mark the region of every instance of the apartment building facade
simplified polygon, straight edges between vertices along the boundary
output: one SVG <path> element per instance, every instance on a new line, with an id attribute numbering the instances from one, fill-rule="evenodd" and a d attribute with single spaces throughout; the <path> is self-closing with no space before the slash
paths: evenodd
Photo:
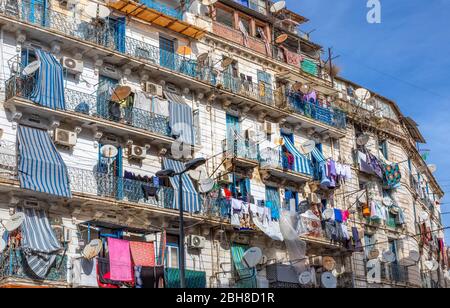
<path id="1" fill-rule="evenodd" d="M 0 276 L 2 286 L 81 287 L 139 287 L 136 277 L 149 268 L 158 281 L 153 287 L 179 287 L 179 199 L 178 178 L 156 177 L 158 171 L 169 168 L 182 172 L 185 162 L 202 156 L 207 164 L 182 176 L 186 239 L 187 287 L 445 287 L 448 272 L 439 202 L 444 194 L 415 146 L 424 141 L 414 121 L 403 116 L 395 103 L 369 90 L 371 100 L 356 95 L 365 89 L 352 82 L 333 75 L 321 59 L 322 47 L 312 42 L 298 27 L 308 19 L 264 0 L 236 1 L 181 1 L 125 0 L 109 1 L 3 0 L 0 9 L 0 38 L 2 99 L 0 125 L 0 213 L 4 228 Z M 114 252 L 127 250 L 129 276 L 111 279 Z M 252 247 L 259 247 L 263 256 L 255 267 L 244 266 L 242 254 Z M 85 247 L 97 239 L 102 251 L 87 259 Z M 151 260 L 136 261 L 136 247 L 144 247 Z M 21 212 L 24 222 L 14 230 L 7 224 Z M 30 238 L 42 238 L 42 243 L 33 243 Z"/>

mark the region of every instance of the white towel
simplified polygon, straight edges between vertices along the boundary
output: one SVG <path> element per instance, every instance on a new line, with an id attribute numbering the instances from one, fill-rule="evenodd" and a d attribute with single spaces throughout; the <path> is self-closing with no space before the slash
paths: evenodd
<path id="1" fill-rule="evenodd" d="M 153 97 L 152 110 L 153 113 L 164 116 L 169 117 L 169 104 L 167 100 L 164 100 L 157 97 Z"/>
<path id="2" fill-rule="evenodd" d="M 146 94 L 145 92 L 141 91 L 136 91 L 134 97 L 134 103 L 133 103 L 135 108 L 139 109 L 144 111 L 151 112 L 151 109 L 152 101 L 151 97 Z"/>
<path id="3" fill-rule="evenodd" d="M 97 259 L 89 260 L 82 258 L 73 259 L 72 263 L 73 265 L 72 269 L 73 285 L 76 287 L 94 287 L 94 288 L 98 287 L 97 276 Z"/>
<path id="4" fill-rule="evenodd" d="M 232 201 L 232 209 L 234 210 L 241 211 L 243 206 L 243 201 L 236 199 L 233 198 Z"/>

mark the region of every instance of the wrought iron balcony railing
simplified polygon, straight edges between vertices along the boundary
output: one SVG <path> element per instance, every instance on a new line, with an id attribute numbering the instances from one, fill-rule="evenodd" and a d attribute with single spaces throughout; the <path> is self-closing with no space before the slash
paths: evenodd
<path id="1" fill-rule="evenodd" d="M 235 139 L 236 140 L 230 139 L 225 139 L 222 143 L 223 149 L 226 154 L 228 158 L 240 158 L 255 161 L 259 161 L 259 153 L 258 146 L 255 142 L 251 142 L 247 140 Z"/>
<path id="2" fill-rule="evenodd" d="M 301 95 L 291 92 L 286 95 L 287 99 L 288 106 L 294 111 L 305 116 L 310 118 L 321 122 L 330 126 L 336 127 L 342 129 L 346 127 L 346 117 L 345 113 L 337 108 L 331 107 L 324 107 L 320 106 L 318 102 L 305 101 Z"/>
<path id="3" fill-rule="evenodd" d="M 130 106 L 122 108 L 120 105 L 110 102 L 110 94 L 97 92 L 90 94 L 70 89 L 66 87 L 64 91 L 66 110 L 69 111 L 100 118 L 111 121 L 124 124 L 164 136 L 171 136 L 169 125 L 169 118 L 165 116 L 160 115 L 144 110 Z M 32 100 L 32 94 L 36 84 L 35 79 L 31 77 L 25 77 L 13 76 L 6 81 L 6 100 L 16 97 Z"/>
<path id="4" fill-rule="evenodd" d="M 35 281 L 42 281 L 42 279 L 37 278 L 29 268 L 21 249 L 13 249 L 11 248 L 4 251 L 0 256 L 0 279 L 12 278 L 29 279 Z M 67 256 L 58 255 L 55 262 L 49 271 L 47 275 L 43 281 L 58 282 L 65 283 L 67 280 Z"/>

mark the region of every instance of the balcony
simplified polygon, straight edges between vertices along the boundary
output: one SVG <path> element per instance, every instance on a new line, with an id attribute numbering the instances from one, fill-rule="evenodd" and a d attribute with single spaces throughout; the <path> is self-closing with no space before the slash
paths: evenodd
<path id="1" fill-rule="evenodd" d="M 75 124 L 86 124 L 93 125 L 98 129 L 117 134 L 125 133 L 118 127 L 127 127 L 135 129 L 136 138 L 140 134 L 140 139 L 144 139 L 148 138 L 157 140 L 163 144 L 170 145 L 173 141 L 169 124 L 169 117 L 164 116 L 140 109 L 129 106 L 122 109 L 115 104 L 110 102 L 108 95 L 95 92 L 91 93 L 85 93 L 65 87 L 64 91 L 66 108 L 65 110 L 55 110 L 45 107 L 37 105 L 31 101 L 31 95 L 36 84 L 34 78 L 29 78 L 14 76 L 6 81 L 6 99 L 5 107 L 12 112 L 28 112 L 32 114 L 38 107 L 42 109 L 42 115 L 52 116 L 55 119 L 65 119 L 69 113 L 73 115 L 73 120 Z"/>
<path id="2" fill-rule="evenodd" d="M 306 101 L 299 95 L 291 92 L 286 95 L 288 107 L 293 111 L 297 113 L 330 126 L 335 127 L 341 129 L 345 129 L 346 125 L 346 116 L 344 112 L 337 108 L 331 107 L 324 107 L 320 106 L 318 101 L 314 102 Z"/>
<path id="3" fill-rule="evenodd" d="M 224 153 L 225 157 L 227 160 L 228 169 L 232 169 L 234 166 L 245 169 L 250 168 L 256 168 L 259 164 L 258 146 L 256 143 L 246 140 L 242 139 L 226 139 L 222 141 L 222 146 Z"/>
<path id="4" fill-rule="evenodd" d="M 380 284 L 387 284 L 406 285 L 410 284 L 409 267 L 394 263 L 381 263 L 381 279 Z M 365 261 L 364 268 L 365 266 L 365 277 L 367 277 L 367 274 L 371 268 L 368 268 Z"/>
<path id="5" fill-rule="evenodd" d="M 21 249 L 7 249 L 0 256 L 0 287 L 7 288 L 34 287 L 61 287 L 66 286 L 67 280 L 67 256 L 58 255 L 54 264 L 50 269 L 48 274 L 45 280 L 37 279 L 29 269 L 26 263 Z"/>
<path id="6" fill-rule="evenodd" d="M 313 174 L 303 173 L 294 170 L 294 165 L 290 163 L 285 155 L 281 154 L 279 149 L 267 148 L 261 151 L 260 166 L 260 171 L 263 175 L 263 179 L 267 180 L 271 179 L 277 182 L 285 182 L 285 181 L 302 184 L 309 181 L 313 180 Z"/>
<path id="7" fill-rule="evenodd" d="M 217 22 L 213 22 L 213 33 L 216 35 L 228 40 L 241 46 L 245 46 L 244 43 L 244 35 L 239 31 L 223 24 Z M 256 38 L 249 36 L 247 41 L 248 43 L 248 48 L 254 51 L 269 57 L 272 57 L 272 51 L 271 47 L 267 48 L 264 42 Z"/>

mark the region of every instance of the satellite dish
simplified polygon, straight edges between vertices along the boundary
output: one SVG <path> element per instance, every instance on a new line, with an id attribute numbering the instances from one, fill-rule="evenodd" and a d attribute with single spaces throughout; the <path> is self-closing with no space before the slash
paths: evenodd
<path id="1" fill-rule="evenodd" d="M 364 134 L 363 134 L 359 136 L 358 136 L 356 141 L 359 146 L 363 146 L 367 144 L 369 141 L 370 137 L 368 135 Z"/>
<path id="2" fill-rule="evenodd" d="M 383 200 L 383 205 L 388 206 L 388 207 L 392 205 L 392 203 L 393 203 L 391 198 L 387 197 L 384 197 Z"/>
<path id="3" fill-rule="evenodd" d="M 335 276 L 330 272 L 324 272 L 321 277 L 321 280 L 322 284 L 325 288 L 332 289 L 337 288 L 337 280 Z"/>
<path id="4" fill-rule="evenodd" d="M 0 235 L 0 253 L 1 253 L 6 249 L 8 242 L 8 232 L 4 229 L 6 228 L 1 228 Z"/>
<path id="5" fill-rule="evenodd" d="M 289 37 L 287 34 L 281 34 L 281 35 L 277 37 L 275 41 L 277 45 L 278 44 L 281 44 L 285 42 Z"/>
<path id="6" fill-rule="evenodd" d="M 216 3 L 218 0 L 202 0 L 201 3 L 205 6 L 210 6 Z"/>
<path id="7" fill-rule="evenodd" d="M 371 260 L 377 259 L 380 255 L 380 253 L 378 249 L 373 249 L 369 252 L 368 257 L 368 259 Z"/>
<path id="8" fill-rule="evenodd" d="M 299 283 L 302 285 L 306 285 L 312 282 L 312 277 L 311 272 L 307 271 L 303 272 L 299 275 Z"/>
<path id="9" fill-rule="evenodd" d="M 303 83 L 299 82 L 296 82 L 292 87 L 293 90 L 297 92 L 299 92 L 303 90 Z"/>
<path id="10" fill-rule="evenodd" d="M 263 255 L 261 249 L 258 247 L 250 247 L 243 255 L 242 260 L 244 265 L 248 268 L 252 268 L 259 264 L 261 262 Z"/>
<path id="11" fill-rule="evenodd" d="M 103 157 L 108 158 L 113 158 L 117 156 L 118 154 L 118 150 L 115 146 L 111 145 L 104 145 L 106 146 L 102 146 L 101 150 L 100 150 Z"/>
<path id="12" fill-rule="evenodd" d="M 115 88 L 111 97 L 111 101 L 115 102 L 119 102 L 127 98 L 131 95 L 132 91 L 131 87 L 129 86 L 119 86 Z"/>
<path id="13" fill-rule="evenodd" d="M 428 220 L 429 216 L 429 214 L 425 211 L 421 211 L 419 214 L 419 218 L 423 221 L 424 221 Z"/>
<path id="14" fill-rule="evenodd" d="M 99 239 L 93 239 L 89 244 L 84 247 L 82 254 L 84 258 L 90 260 L 96 257 L 101 252 L 102 248 L 102 241 Z"/>
<path id="15" fill-rule="evenodd" d="M 214 189 L 214 182 L 212 179 L 208 178 L 209 179 L 204 179 L 199 181 L 199 191 L 202 193 L 207 193 Z"/>
<path id="16" fill-rule="evenodd" d="M 270 8 L 270 10 L 272 13 L 276 13 L 282 10 L 286 7 L 286 2 L 284 1 L 277 1 L 279 2 L 275 2 Z"/>
<path id="17" fill-rule="evenodd" d="M 204 54 L 200 54 L 197 58 L 197 62 L 202 63 L 204 63 L 207 59 L 209 57 L 209 53 L 202 53 Z"/>
<path id="18" fill-rule="evenodd" d="M 396 261 L 396 257 L 395 255 L 392 251 L 388 250 L 387 250 L 382 253 L 382 261 L 388 263 L 392 263 Z"/>
<path id="19" fill-rule="evenodd" d="M 22 75 L 27 76 L 29 76 L 36 72 L 38 70 L 39 70 L 41 64 L 40 60 L 36 60 L 32 62 L 25 67 L 22 72 Z"/>
<path id="20" fill-rule="evenodd" d="M 102 5 L 100 5 L 92 2 L 88 4 L 85 9 L 85 14 L 89 17 L 93 19 L 103 19 L 109 16 L 111 12 L 110 13 L 110 9 Z"/>
<path id="21" fill-rule="evenodd" d="M 411 250 L 413 251 L 410 251 L 409 255 L 409 259 L 416 263 L 419 262 L 421 256 L 419 252 L 417 251 Z"/>
<path id="22" fill-rule="evenodd" d="M 360 100 L 361 101 L 365 101 L 371 98 L 371 94 L 370 93 L 367 89 L 362 88 L 358 88 L 360 89 L 355 90 L 355 94 L 356 98 Z"/>
<path id="23" fill-rule="evenodd" d="M 430 261 L 425 261 L 424 264 L 426 268 L 430 271 L 436 271 L 439 267 L 439 263 L 435 260 L 428 260 Z"/>
<path id="24" fill-rule="evenodd" d="M 25 214 L 22 212 L 18 212 L 16 213 L 10 217 L 10 220 L 3 224 L 4 228 L 9 232 L 12 232 L 18 229 L 23 223 L 25 219 Z"/>
<path id="25" fill-rule="evenodd" d="M 188 56 L 192 54 L 192 49 L 188 46 L 181 46 L 177 49 L 177 53 L 184 56 Z"/>
<path id="26" fill-rule="evenodd" d="M 231 59 L 233 58 L 227 57 L 222 60 L 222 64 L 221 64 L 223 69 L 225 69 L 229 67 L 233 62 L 235 60 Z"/>
<path id="27" fill-rule="evenodd" d="M 326 256 L 322 258 L 322 263 L 324 268 L 328 271 L 333 271 L 331 270 L 335 269 L 336 263 L 335 259 L 332 257 Z"/>
<path id="28" fill-rule="evenodd" d="M 314 140 L 309 140 L 300 145 L 300 149 L 299 149 L 301 154 L 306 155 L 307 155 L 312 152 L 315 148 L 316 144 Z"/>
<path id="29" fill-rule="evenodd" d="M 190 170 L 188 173 L 191 178 L 196 181 L 204 180 L 208 179 L 208 177 L 206 169 L 204 166 L 201 166 L 193 170 Z"/>
<path id="30" fill-rule="evenodd" d="M 428 168 L 431 173 L 435 173 L 437 170 L 437 166 L 434 164 L 430 164 L 429 163 Z"/>

